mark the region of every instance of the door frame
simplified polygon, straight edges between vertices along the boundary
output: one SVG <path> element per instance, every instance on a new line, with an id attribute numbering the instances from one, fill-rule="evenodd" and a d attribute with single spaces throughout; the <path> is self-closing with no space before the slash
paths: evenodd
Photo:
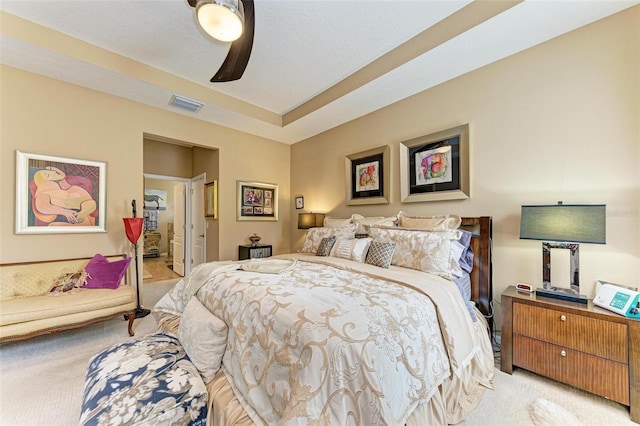
<path id="1" fill-rule="evenodd" d="M 191 263 L 190 261 L 191 255 L 190 251 L 192 242 L 191 232 L 186 232 L 192 228 L 192 200 L 191 183 L 192 179 L 172 176 L 143 173 L 144 178 L 161 180 L 165 180 L 185 183 L 187 186 L 185 193 L 186 198 L 185 215 L 185 221 L 184 225 L 185 233 L 184 239 L 185 255 L 184 269 L 185 277 L 191 270 Z M 144 191 L 144 181 L 143 183 L 143 193 Z"/>

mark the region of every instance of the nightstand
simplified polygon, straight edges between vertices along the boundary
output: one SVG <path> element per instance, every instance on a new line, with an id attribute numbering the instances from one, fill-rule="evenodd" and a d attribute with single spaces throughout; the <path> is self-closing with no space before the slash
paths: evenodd
<path id="1" fill-rule="evenodd" d="M 261 258 L 270 257 L 272 254 L 272 245 L 240 245 L 239 248 L 238 253 L 239 260 L 242 260 L 254 258 Z"/>
<path id="2" fill-rule="evenodd" d="M 518 292 L 513 285 L 501 295 L 502 323 L 501 348 L 501 371 L 511 374 L 514 367 L 519 367 L 612 400 L 630 407 L 630 419 L 640 424 L 640 321 L 627 318 L 597 307 L 589 300 L 588 305 L 541 297 L 537 297 L 535 293 Z"/>

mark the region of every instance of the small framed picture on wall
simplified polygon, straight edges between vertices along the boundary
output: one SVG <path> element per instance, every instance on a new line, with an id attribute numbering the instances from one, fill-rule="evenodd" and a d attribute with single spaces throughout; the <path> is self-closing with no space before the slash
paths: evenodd
<path id="1" fill-rule="evenodd" d="M 295 197 L 295 205 L 296 209 L 303 209 L 304 207 L 304 197 L 300 195 Z"/>

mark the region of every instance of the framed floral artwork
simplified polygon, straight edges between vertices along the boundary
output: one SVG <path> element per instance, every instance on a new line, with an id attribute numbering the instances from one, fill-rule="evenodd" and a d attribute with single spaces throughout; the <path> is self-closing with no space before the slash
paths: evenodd
<path id="1" fill-rule="evenodd" d="M 469 126 L 467 124 L 400 143 L 400 167 L 401 203 L 445 200 L 466 199 L 470 197 L 469 158 Z"/>
<path id="2" fill-rule="evenodd" d="M 21 234 L 106 232 L 106 163 L 102 162 L 76 159 L 16 151 L 16 233 Z"/>
<path id="3" fill-rule="evenodd" d="M 347 156 L 345 160 L 345 201 L 347 205 L 384 204 L 389 203 L 390 197 L 390 176 L 389 163 L 390 149 L 388 145 L 352 154 Z"/>
<path id="4" fill-rule="evenodd" d="M 237 221 L 278 221 L 278 186 L 273 184 L 266 183 L 237 181 Z"/>

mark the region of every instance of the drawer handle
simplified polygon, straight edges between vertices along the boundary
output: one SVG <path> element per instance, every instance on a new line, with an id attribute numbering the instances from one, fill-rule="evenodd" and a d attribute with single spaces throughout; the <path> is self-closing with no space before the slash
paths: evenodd
<path id="1" fill-rule="evenodd" d="M 566 322 L 566 317 L 565 315 L 561 315 L 560 320 L 564 322 L 565 320 Z"/>
<path id="2" fill-rule="evenodd" d="M 560 353 L 562 357 L 566 357 L 566 355 L 567 355 L 565 350 L 562 350 Z"/>

